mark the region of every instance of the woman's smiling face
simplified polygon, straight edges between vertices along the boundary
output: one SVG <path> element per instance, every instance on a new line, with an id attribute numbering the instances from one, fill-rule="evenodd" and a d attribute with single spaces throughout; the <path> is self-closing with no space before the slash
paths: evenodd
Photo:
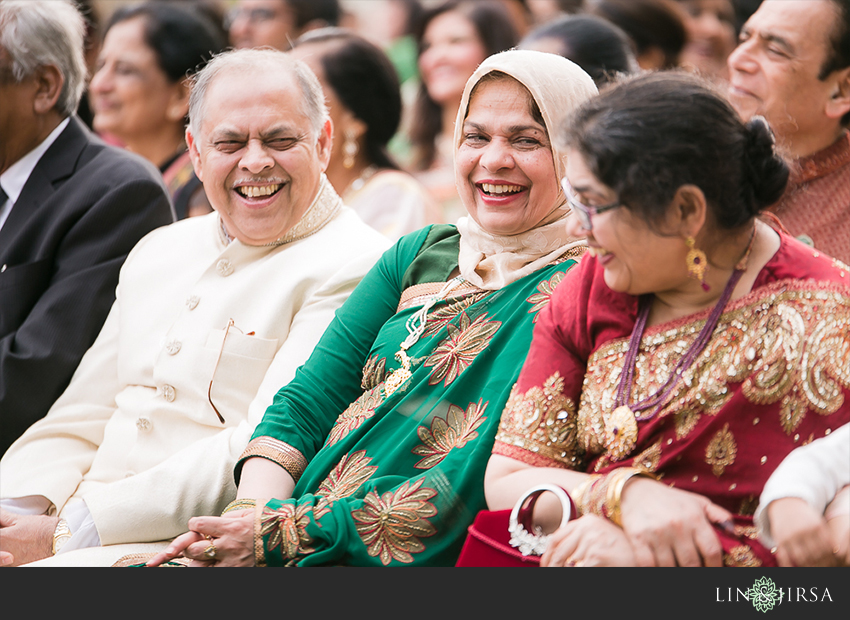
<path id="1" fill-rule="evenodd" d="M 567 233 L 576 238 L 586 237 L 590 254 L 595 256 L 604 269 L 604 279 L 609 288 L 615 291 L 635 295 L 666 292 L 686 286 L 689 282 L 685 261 L 687 249 L 681 236 L 660 234 L 627 207 L 623 206 L 591 216 L 591 230 L 584 228 L 575 214 L 569 216 L 567 222 Z M 607 205 L 617 201 L 618 197 L 615 191 L 601 182 L 591 171 L 582 155 L 573 148 L 567 152 L 566 174 L 567 179 L 577 199 L 589 207 Z M 662 221 L 658 227 L 663 230 L 665 225 Z"/>
<path id="2" fill-rule="evenodd" d="M 461 199 L 470 216 L 486 231 L 495 235 L 516 235 L 537 227 L 559 204 L 561 195 L 546 126 L 532 116 L 533 99 L 525 87 L 511 77 L 499 77 L 479 83 L 471 97 L 467 116 L 464 120 L 460 144 L 456 154 L 456 180 Z"/>

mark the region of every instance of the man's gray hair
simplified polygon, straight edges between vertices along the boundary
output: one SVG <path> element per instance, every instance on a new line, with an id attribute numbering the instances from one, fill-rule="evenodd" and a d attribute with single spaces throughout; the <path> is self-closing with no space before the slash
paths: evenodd
<path id="1" fill-rule="evenodd" d="M 66 0 L 5 0 L 0 3 L 0 46 L 11 59 L 11 73 L 17 83 L 29 77 L 41 66 L 55 65 L 64 77 L 64 81 L 56 108 L 65 115 L 70 116 L 76 112 L 86 84 L 87 70 L 84 54 L 85 20 L 74 3 Z"/>
<path id="2" fill-rule="evenodd" d="M 204 106 L 205 98 L 210 86 L 221 73 L 258 74 L 260 80 L 265 75 L 272 75 L 279 72 L 291 72 L 301 90 L 303 111 L 310 121 L 317 136 L 329 117 L 323 91 L 318 79 L 305 63 L 286 53 L 268 48 L 234 50 L 215 55 L 205 67 L 191 78 L 193 83 L 189 105 L 189 127 L 193 134 L 197 136 L 201 127 L 205 112 Z"/>

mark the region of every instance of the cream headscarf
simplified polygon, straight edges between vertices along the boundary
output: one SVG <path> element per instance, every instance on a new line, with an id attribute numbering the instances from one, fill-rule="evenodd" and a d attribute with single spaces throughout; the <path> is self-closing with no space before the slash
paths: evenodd
<path id="1" fill-rule="evenodd" d="M 471 217 L 461 218 L 457 224 L 460 235 L 459 268 L 462 276 L 470 283 L 484 290 L 497 290 L 543 267 L 584 242 L 567 236 L 564 218 L 570 213 L 563 193 L 559 191 L 557 203 L 537 227 L 524 233 L 510 236 L 493 235 L 486 231 Z M 583 102 L 598 93 L 593 80 L 573 62 L 555 54 L 526 50 L 512 50 L 493 55 L 485 60 L 471 76 L 465 87 L 456 122 L 454 138 L 455 156 L 462 141 L 464 122 L 467 114 L 471 91 L 483 76 L 494 71 L 499 71 L 515 79 L 529 91 L 541 111 L 550 139 L 558 185 L 565 172 L 565 156 L 554 147 L 554 133 L 558 131 L 568 115 Z M 469 181 L 458 174 L 455 165 L 457 185 L 465 184 Z"/>

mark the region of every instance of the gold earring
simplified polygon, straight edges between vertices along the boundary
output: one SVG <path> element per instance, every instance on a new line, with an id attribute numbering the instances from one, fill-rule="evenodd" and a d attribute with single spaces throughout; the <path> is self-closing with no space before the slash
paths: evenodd
<path id="1" fill-rule="evenodd" d="M 344 154 L 343 164 L 346 169 L 350 169 L 354 167 L 355 163 L 355 158 L 359 150 L 359 148 L 354 131 L 349 129 L 345 133 L 345 140 L 343 144 L 343 156 Z"/>
<path id="2" fill-rule="evenodd" d="M 705 253 L 695 247 L 695 239 L 689 235 L 685 240 L 686 245 L 688 246 L 689 250 L 686 256 L 686 263 L 689 277 L 700 281 L 702 287 L 706 292 L 710 288 L 704 278 L 708 265 L 707 257 Z"/>

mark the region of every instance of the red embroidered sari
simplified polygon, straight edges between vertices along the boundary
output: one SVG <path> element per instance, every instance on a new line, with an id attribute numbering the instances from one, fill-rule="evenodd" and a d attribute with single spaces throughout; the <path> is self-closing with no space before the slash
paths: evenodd
<path id="1" fill-rule="evenodd" d="M 639 422 L 636 446 L 623 455 L 605 447 L 605 421 L 613 410 L 623 362 L 637 312 L 637 298 L 608 289 L 596 258 L 588 256 L 565 277 L 540 316 L 528 357 L 503 414 L 493 452 L 534 465 L 604 473 L 623 466 L 642 467 L 656 473 L 664 483 L 703 495 L 737 515 L 734 534 L 716 529 L 723 545 L 725 565 L 775 566 L 773 555 L 758 542 L 752 517 L 766 479 L 790 451 L 850 422 L 850 268 L 782 234 L 780 249 L 759 274 L 750 294 L 729 303 L 704 352 L 683 376 L 652 418 Z M 646 329 L 640 346 L 631 398 L 633 403 L 655 393 L 703 327 L 710 310 Z"/>

